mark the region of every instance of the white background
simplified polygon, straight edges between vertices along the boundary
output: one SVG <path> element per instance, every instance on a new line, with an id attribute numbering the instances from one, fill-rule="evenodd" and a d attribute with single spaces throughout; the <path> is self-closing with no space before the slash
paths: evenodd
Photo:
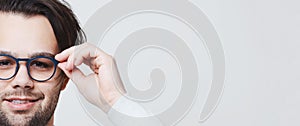
<path id="1" fill-rule="evenodd" d="M 300 17 L 300 1 L 296 0 L 192 0 L 192 2 L 200 8 L 208 17 L 214 26 L 219 35 L 225 51 L 226 67 L 226 74 L 225 89 L 219 105 L 214 113 L 206 122 L 198 125 L 209 126 L 299 126 L 300 101 Z M 55 125 L 60 126 L 72 125 L 81 126 L 96 126 L 96 124 L 90 119 L 81 106 L 76 96 L 76 87 L 70 82 L 67 89 L 62 92 L 59 104 L 55 114 Z M 86 1 L 74 0 L 67 0 L 83 25 L 94 12 L 109 1 L 101 0 L 90 0 Z M 197 122 L 191 122 L 182 125 L 189 126 Z"/>

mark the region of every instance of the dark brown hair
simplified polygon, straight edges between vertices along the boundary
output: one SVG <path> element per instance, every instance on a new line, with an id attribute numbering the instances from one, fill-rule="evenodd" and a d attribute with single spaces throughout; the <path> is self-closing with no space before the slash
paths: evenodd
<path id="1" fill-rule="evenodd" d="M 0 0 L 0 12 L 5 13 L 21 14 L 25 17 L 30 17 L 34 16 L 39 15 L 45 16 L 49 21 L 52 26 L 56 39 L 58 43 L 59 50 L 62 51 L 72 46 L 83 43 L 86 39 L 84 33 L 81 28 L 75 16 L 70 8 L 69 8 L 61 2 L 57 0 Z M 65 1 L 63 3 L 67 4 Z"/>

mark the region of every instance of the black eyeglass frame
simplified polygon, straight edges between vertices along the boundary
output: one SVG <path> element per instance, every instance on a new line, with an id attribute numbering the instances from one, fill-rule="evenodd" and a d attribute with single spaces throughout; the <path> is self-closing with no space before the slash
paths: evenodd
<path id="1" fill-rule="evenodd" d="M 16 75 L 18 71 L 20 66 L 19 61 L 25 61 L 26 63 L 27 73 L 31 79 L 36 81 L 39 82 L 44 82 L 49 80 L 55 75 L 58 63 L 59 63 L 58 61 L 51 57 L 45 56 L 38 56 L 31 58 L 16 58 L 10 55 L 4 54 L 0 54 L 0 56 L 6 56 L 11 58 L 15 60 L 16 62 L 16 67 L 15 72 L 11 77 L 7 78 L 0 78 L 0 80 L 7 80 L 11 79 L 16 76 Z M 34 59 L 38 59 L 39 58 L 45 58 L 51 60 L 54 64 L 54 70 L 51 76 L 47 79 L 42 80 L 38 80 L 32 77 L 30 73 L 30 67 L 29 69 L 31 61 L 36 60 Z"/>

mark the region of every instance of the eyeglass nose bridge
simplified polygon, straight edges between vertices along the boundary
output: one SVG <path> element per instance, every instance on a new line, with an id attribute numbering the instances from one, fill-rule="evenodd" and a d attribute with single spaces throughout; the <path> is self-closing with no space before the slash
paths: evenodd
<path id="1" fill-rule="evenodd" d="M 17 67 L 19 67 L 20 63 L 19 62 L 21 61 L 26 62 L 26 66 L 28 70 L 28 66 L 29 64 L 32 60 L 33 59 L 23 58 L 17 58 L 15 59 L 17 63 Z"/>
<path id="2" fill-rule="evenodd" d="M 19 62 L 21 61 L 26 62 L 26 67 L 28 72 L 29 68 L 29 66 L 31 61 L 35 59 L 23 58 L 15 58 L 15 59 L 17 63 L 17 71 L 18 71 L 20 64 Z"/>
<path id="3" fill-rule="evenodd" d="M 21 61 L 26 62 L 25 66 L 26 66 L 28 76 L 32 79 L 38 81 L 32 77 L 30 73 L 30 67 L 29 69 L 30 62 L 34 59 L 22 58 L 14 58 L 16 62 L 16 68 L 15 73 L 11 78 L 15 77 L 18 73 L 20 68 L 20 63 L 19 62 Z"/>

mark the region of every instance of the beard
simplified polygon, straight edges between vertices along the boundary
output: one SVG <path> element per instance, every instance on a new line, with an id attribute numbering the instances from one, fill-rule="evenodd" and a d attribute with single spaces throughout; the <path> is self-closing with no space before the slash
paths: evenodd
<path id="1" fill-rule="evenodd" d="M 9 113 L 4 110 L 0 109 L 0 126 L 46 126 L 50 120 L 53 115 L 54 112 L 57 104 L 60 92 L 60 90 L 55 90 L 54 88 L 55 91 L 51 97 L 50 95 L 48 100 L 43 107 L 41 101 L 40 104 L 33 110 L 32 110 L 31 114 L 27 114 L 26 110 L 22 111 L 16 111 L 12 114 L 7 114 Z M 34 93 L 25 89 L 23 90 L 16 90 L 13 92 L 0 93 L 1 98 L 11 96 L 23 96 L 38 97 L 43 99 L 41 100 L 45 100 L 44 94 L 38 93 Z"/>

